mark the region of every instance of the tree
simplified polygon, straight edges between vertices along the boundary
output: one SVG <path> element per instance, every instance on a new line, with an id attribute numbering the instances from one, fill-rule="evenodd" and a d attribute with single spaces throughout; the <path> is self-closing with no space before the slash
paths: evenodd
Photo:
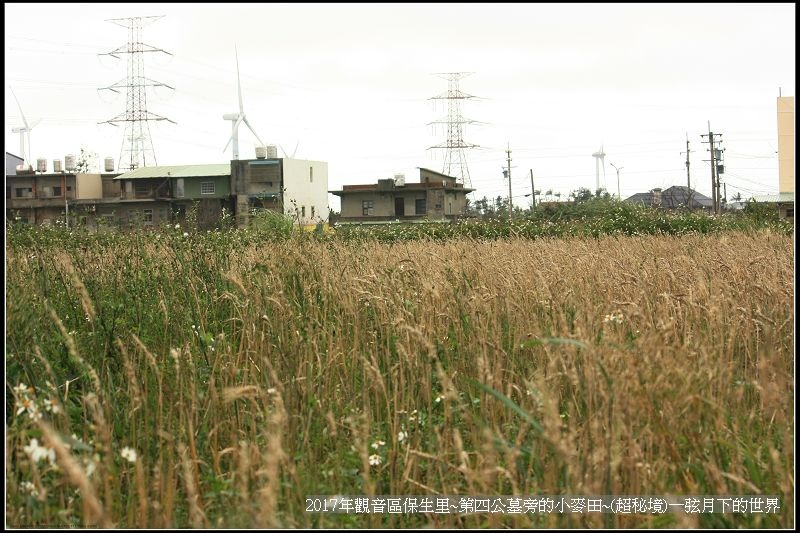
<path id="1" fill-rule="evenodd" d="M 82 146 L 81 148 L 81 152 L 77 159 L 76 166 L 76 173 L 82 174 L 91 173 L 98 173 L 98 154 L 95 152 L 90 152 Z"/>
<path id="2" fill-rule="evenodd" d="M 573 193 L 574 201 L 577 203 L 581 203 L 592 199 L 593 195 L 591 190 L 584 187 L 582 187 Z"/>

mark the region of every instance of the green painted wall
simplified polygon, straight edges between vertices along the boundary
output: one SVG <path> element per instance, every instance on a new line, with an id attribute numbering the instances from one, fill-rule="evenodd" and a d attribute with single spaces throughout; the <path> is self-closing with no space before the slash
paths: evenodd
<path id="1" fill-rule="evenodd" d="M 221 176 L 219 177 L 199 177 L 183 178 L 184 184 L 184 198 L 191 199 L 216 198 L 226 198 L 230 196 L 230 180 L 229 176 Z M 201 183 L 206 182 L 215 182 L 215 194 L 201 194 Z M 173 178 L 172 189 L 175 195 L 177 193 L 177 178 Z"/>

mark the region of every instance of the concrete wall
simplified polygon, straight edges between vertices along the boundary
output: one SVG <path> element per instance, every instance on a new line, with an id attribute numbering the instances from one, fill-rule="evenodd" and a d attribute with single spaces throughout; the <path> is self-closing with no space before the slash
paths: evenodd
<path id="1" fill-rule="evenodd" d="M 779 192 L 794 192 L 794 97 L 778 97 L 777 102 L 778 132 L 779 172 Z"/>
<path id="2" fill-rule="evenodd" d="M 228 176 L 222 176 L 220 177 L 199 177 L 183 178 L 184 186 L 184 198 L 200 199 L 213 198 L 226 198 L 230 196 L 230 180 Z M 201 194 L 201 184 L 206 182 L 213 182 L 215 185 L 215 194 Z M 172 187 L 173 195 L 177 194 L 177 178 L 172 178 Z"/>
<path id="3" fill-rule="evenodd" d="M 373 201 L 373 216 L 378 217 L 394 216 L 394 196 L 390 193 L 380 193 L 373 191 L 364 191 L 366 192 L 348 193 L 343 196 L 341 202 L 341 217 L 363 217 L 362 205 L 362 201 Z M 364 218 L 370 218 L 365 215 Z"/>
<path id="4" fill-rule="evenodd" d="M 296 220 L 299 218 L 301 224 L 311 224 L 327 220 L 329 215 L 328 194 L 328 166 L 326 162 L 292 159 L 283 158 L 284 213 Z M 305 207 L 305 217 L 302 216 L 302 207 Z M 312 217 L 312 207 L 314 212 Z"/>
<path id="5" fill-rule="evenodd" d="M 76 177 L 76 185 L 75 198 L 80 199 L 98 199 L 103 197 L 103 193 L 102 178 L 100 174 L 78 174 Z"/>

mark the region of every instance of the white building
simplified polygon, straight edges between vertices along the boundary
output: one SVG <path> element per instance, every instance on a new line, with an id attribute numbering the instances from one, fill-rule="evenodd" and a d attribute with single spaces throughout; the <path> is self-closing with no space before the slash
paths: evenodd
<path id="1" fill-rule="evenodd" d="M 241 226 L 246 225 L 252 212 L 262 210 L 281 212 L 291 217 L 299 225 L 309 225 L 327 221 L 329 216 L 328 193 L 328 166 L 326 162 L 273 157 L 231 161 L 231 193 L 234 197 L 237 225 Z"/>

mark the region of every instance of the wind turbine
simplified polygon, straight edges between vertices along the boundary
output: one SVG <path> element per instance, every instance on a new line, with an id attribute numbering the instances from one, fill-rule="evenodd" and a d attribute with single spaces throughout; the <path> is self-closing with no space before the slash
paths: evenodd
<path id="1" fill-rule="evenodd" d="M 278 145 L 283 153 L 285 158 L 289 158 L 294 159 L 297 149 L 299 145 L 299 138 L 298 140 L 295 147 L 291 157 L 287 155 L 286 151 L 283 149 L 282 145 Z"/>
<path id="2" fill-rule="evenodd" d="M 235 46 L 237 73 L 237 80 L 239 107 L 239 112 L 224 114 L 222 119 L 232 121 L 232 134 L 223 151 L 224 153 L 232 141 L 232 160 L 239 160 L 238 139 L 238 128 L 241 123 L 244 122 L 259 142 L 262 147 L 263 143 L 254 130 L 248 121 L 244 113 L 240 80 L 238 58 L 238 50 Z"/>
<path id="3" fill-rule="evenodd" d="M 27 136 L 27 142 L 28 150 L 30 150 L 30 133 L 35 126 L 39 123 L 38 119 L 33 125 L 29 125 L 19 102 L 13 90 L 9 86 L 20 111 L 24 125 L 24 127 L 16 128 L 12 128 L 12 133 L 20 133 L 20 156 L 23 160 L 23 166 L 27 161 L 25 147 L 25 141 Z"/>
<path id="4" fill-rule="evenodd" d="M 605 183 L 605 168 L 604 159 L 605 155 L 602 144 L 599 150 L 591 155 L 596 158 L 596 186 L 595 193 L 600 190 L 599 181 L 599 174 L 600 164 L 602 160 L 604 181 Z"/>

